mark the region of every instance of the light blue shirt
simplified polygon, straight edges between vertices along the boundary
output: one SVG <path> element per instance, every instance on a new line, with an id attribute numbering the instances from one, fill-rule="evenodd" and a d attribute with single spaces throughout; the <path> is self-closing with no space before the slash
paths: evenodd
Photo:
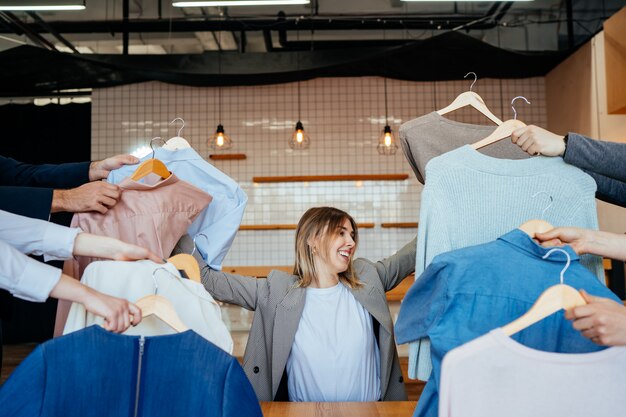
<path id="1" fill-rule="evenodd" d="M 0 210 L 0 288 L 7 290 L 16 297 L 31 301 L 40 302 L 45 301 L 48 297 L 50 292 L 58 282 L 61 275 L 60 269 L 45 264 L 28 257 L 24 254 L 44 255 L 46 260 L 61 260 L 71 258 L 76 236 L 81 230 L 77 228 L 69 228 L 44 221 L 17 215 Z"/>
<path id="2" fill-rule="evenodd" d="M 213 269 L 221 270 L 222 262 L 231 246 L 242 220 L 247 200 L 247 195 L 234 180 L 206 161 L 192 148 L 187 148 L 174 151 L 158 148 L 155 153 L 155 157 L 163 162 L 171 172 L 181 179 L 188 182 L 211 195 L 213 199 L 206 209 L 197 217 L 188 229 L 188 233 L 195 239 L 197 247 L 206 263 Z M 127 165 L 111 172 L 107 180 L 111 183 L 117 184 L 130 175 L 137 169 L 135 165 Z M 153 157 L 151 153 L 142 159 L 142 162 Z M 199 235 L 204 234 L 206 238 Z"/>

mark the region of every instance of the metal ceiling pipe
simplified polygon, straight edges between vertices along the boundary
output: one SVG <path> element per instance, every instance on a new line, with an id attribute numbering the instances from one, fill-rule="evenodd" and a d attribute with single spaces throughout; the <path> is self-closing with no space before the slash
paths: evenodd
<path id="1" fill-rule="evenodd" d="M 111 33 L 123 33 L 127 26 L 129 33 L 163 33 L 174 32 L 231 31 L 296 30 L 309 30 L 313 27 L 316 31 L 333 30 L 410 30 L 417 29 L 440 30 L 451 29 L 481 19 L 483 15 L 465 15 L 446 17 L 399 17 L 379 19 L 367 18 L 360 19 L 352 18 L 321 18 L 323 17 L 278 20 L 274 19 L 187 20 L 181 19 L 165 20 L 153 19 L 129 20 L 125 26 L 123 21 L 64 21 L 48 22 L 49 26 L 58 32 L 64 34 Z M 25 27 L 35 33 L 48 33 L 47 30 L 31 23 L 24 23 Z M 493 28 L 493 23 L 484 22 L 471 26 L 472 29 L 480 30 Z M 0 33 L 12 33 L 4 29 L 0 28 Z"/>

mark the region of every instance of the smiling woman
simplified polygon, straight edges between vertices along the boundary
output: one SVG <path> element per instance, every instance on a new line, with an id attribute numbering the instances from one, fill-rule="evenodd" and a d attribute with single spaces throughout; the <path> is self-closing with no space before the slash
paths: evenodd
<path id="1" fill-rule="evenodd" d="M 300 220 L 296 232 L 296 262 L 293 274 L 275 270 L 265 279 L 229 274 L 211 269 L 196 255 L 202 270 L 202 281 L 206 289 L 218 300 L 238 305 L 255 312 L 243 363 L 244 369 L 260 401 L 397 401 L 407 399 L 394 340 L 392 320 L 385 295 L 415 270 L 416 240 L 412 241 L 394 255 L 379 262 L 353 258 L 358 242 L 357 222 L 348 214 L 333 207 L 318 207 L 307 210 Z M 175 253 L 192 253 L 193 242 L 186 235 L 174 249 Z"/>
<path id="2" fill-rule="evenodd" d="M 352 217 L 343 211 L 330 207 L 320 207 L 310 209 L 303 215 L 299 222 L 296 233 L 296 261 L 293 274 L 299 278 L 298 286 L 322 288 L 336 285 L 339 281 L 351 288 L 356 288 L 362 285 L 354 273 L 352 263 L 352 256 L 356 250 L 358 239 L 358 231 L 356 223 Z"/>

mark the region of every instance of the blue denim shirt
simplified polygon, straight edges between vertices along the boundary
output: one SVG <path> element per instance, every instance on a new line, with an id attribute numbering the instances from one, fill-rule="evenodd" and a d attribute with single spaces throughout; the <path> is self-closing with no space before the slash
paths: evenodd
<path id="1" fill-rule="evenodd" d="M 542 259 L 549 249 L 541 247 L 522 231 L 515 229 L 492 242 L 449 252 L 437 256 L 408 292 L 402 303 L 395 329 L 397 343 L 406 343 L 425 337 L 430 337 L 433 370 L 418 403 L 414 416 L 436 416 L 438 408 L 438 388 L 440 380 L 441 361 L 447 352 L 496 328 L 507 324 L 528 311 L 543 291 L 553 285 L 560 283 L 560 273 L 566 262 L 566 256 L 560 252 L 552 253 L 548 259 Z M 592 352 L 603 349 L 581 335 L 564 317 L 564 312 L 560 311 L 517 333 L 513 338 L 524 345 L 539 350 L 564 353 Z M 571 257 L 571 264 L 564 275 L 564 283 L 578 289 L 582 288 L 591 294 L 610 298 L 619 302 L 618 298 L 579 262 L 579 258 L 570 246 L 563 247 Z"/>
<path id="2" fill-rule="evenodd" d="M 189 416 L 262 416 L 260 406 L 250 383 L 236 359 L 192 331 L 177 334 L 151 337 L 127 336 L 110 333 L 98 326 L 92 326 L 85 329 L 47 342 L 37 347 L 20 365 L 0 389 L 0 415 L 5 416 L 118 416 L 148 416 L 152 417 Z"/>

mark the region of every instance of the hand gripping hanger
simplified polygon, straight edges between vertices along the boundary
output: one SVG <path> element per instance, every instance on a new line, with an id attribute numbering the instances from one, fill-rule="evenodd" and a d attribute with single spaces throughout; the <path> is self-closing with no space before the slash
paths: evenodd
<path id="1" fill-rule="evenodd" d="M 474 80 L 470 86 L 469 90 L 458 95 L 453 102 L 444 108 L 437 111 L 438 115 L 443 115 L 464 107 L 469 106 L 474 108 L 498 125 L 502 125 L 502 121 L 498 118 L 488 109 L 480 95 L 472 91 L 472 89 L 477 80 L 477 75 L 473 72 L 468 72 L 463 78 L 467 78 L 469 74 L 474 74 Z"/>
<path id="2" fill-rule="evenodd" d="M 169 177 L 171 174 L 163 162 L 155 158 L 155 150 L 153 146 L 153 141 L 157 139 L 162 140 L 162 137 L 156 137 L 150 140 L 150 146 L 152 150 L 152 158 L 149 159 L 141 163 L 130 177 L 133 181 L 138 181 L 148 175 L 153 173 L 159 176 L 164 179 Z"/>
<path id="3" fill-rule="evenodd" d="M 179 117 L 177 117 L 169 123 L 170 125 L 174 123 L 179 120 L 183 123 L 182 124 L 177 133 L 177 136 L 173 137 L 166 141 L 162 147 L 167 150 L 172 151 L 182 149 L 191 148 L 191 147 L 187 140 L 181 137 L 181 133 L 184 127 L 185 127 L 185 123 L 183 119 Z"/>
<path id="4" fill-rule="evenodd" d="M 152 274 L 152 278 L 154 282 L 155 290 L 153 295 L 145 296 L 136 301 L 136 305 L 141 309 L 143 318 L 144 318 L 150 315 L 154 315 L 179 333 L 189 329 L 181 320 L 177 314 L 171 302 L 166 298 L 157 294 L 158 288 L 158 284 L 155 275 L 158 270 L 163 270 L 172 275 L 170 271 L 163 267 L 159 267 L 154 270 Z"/>
<path id="5" fill-rule="evenodd" d="M 517 120 L 517 112 L 513 104 L 515 100 L 522 98 L 527 104 L 531 104 L 524 96 L 516 96 L 511 102 L 511 107 L 514 113 L 514 118 L 506 121 L 496 128 L 497 129 L 485 138 L 471 145 L 476 150 L 511 136 L 514 131 L 522 127 L 526 126 L 526 124 L 519 120 Z"/>
<path id="6" fill-rule="evenodd" d="M 552 248 L 541 258 L 546 259 L 556 251 L 564 253 L 567 257 L 567 261 L 565 266 L 560 273 L 560 284 L 555 285 L 550 287 L 544 291 L 533 305 L 525 314 L 502 328 L 503 331 L 508 337 L 524 329 L 550 315 L 562 309 L 566 310 L 574 307 L 586 304 L 585 300 L 577 290 L 570 286 L 563 284 L 565 271 L 569 268 L 571 261 L 569 253 L 563 249 L 559 248 Z"/>

